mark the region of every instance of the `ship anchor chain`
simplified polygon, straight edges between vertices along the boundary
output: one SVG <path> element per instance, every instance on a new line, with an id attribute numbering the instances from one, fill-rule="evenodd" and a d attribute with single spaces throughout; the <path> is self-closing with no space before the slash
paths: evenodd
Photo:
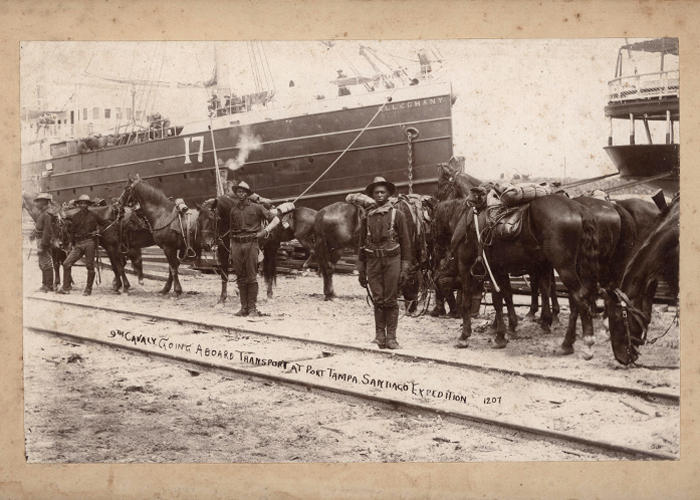
<path id="1" fill-rule="evenodd" d="M 416 139 L 419 135 L 419 131 L 413 127 L 408 127 L 405 132 L 407 137 L 408 157 L 408 194 L 412 194 L 413 192 L 412 188 L 413 184 L 413 146 L 412 141 Z"/>

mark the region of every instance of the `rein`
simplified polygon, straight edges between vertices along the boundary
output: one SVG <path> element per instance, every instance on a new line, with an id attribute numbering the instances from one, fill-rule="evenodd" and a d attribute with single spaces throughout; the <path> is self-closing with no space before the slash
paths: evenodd
<path id="1" fill-rule="evenodd" d="M 627 346 L 628 352 L 631 352 L 632 344 L 643 346 L 647 340 L 647 334 L 648 326 L 651 320 L 650 316 L 635 307 L 631 305 L 631 301 L 627 295 L 618 288 L 615 288 L 613 291 L 620 301 L 620 305 L 627 338 Z M 642 338 L 632 336 L 630 328 L 630 317 L 634 319 L 637 324 L 642 327 Z M 657 338 L 652 343 L 659 339 Z"/>

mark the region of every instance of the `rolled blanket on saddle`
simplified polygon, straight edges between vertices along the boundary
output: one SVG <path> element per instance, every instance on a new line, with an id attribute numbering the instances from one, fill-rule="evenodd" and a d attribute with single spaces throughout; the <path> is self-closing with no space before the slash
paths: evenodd
<path id="1" fill-rule="evenodd" d="M 363 209 L 368 210 L 377 207 L 376 203 L 374 199 L 364 194 L 360 193 L 352 193 L 347 195 L 345 200 L 346 202 L 357 206 Z"/>
<path id="2" fill-rule="evenodd" d="M 530 202 L 537 198 L 552 194 L 552 188 L 546 183 L 537 184 L 535 183 L 522 183 L 524 184 L 513 185 L 509 184 L 496 186 L 495 190 L 500 193 L 499 198 L 502 203 L 508 207 L 512 207 Z"/>

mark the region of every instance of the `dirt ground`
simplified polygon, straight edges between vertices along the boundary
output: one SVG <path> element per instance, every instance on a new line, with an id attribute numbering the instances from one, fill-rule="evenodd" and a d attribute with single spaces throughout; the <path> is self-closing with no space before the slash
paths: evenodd
<path id="1" fill-rule="evenodd" d="M 473 431 L 456 424 L 388 412 L 258 382 L 206 373 L 194 374 L 181 367 L 100 347 L 77 344 L 34 334 L 25 334 L 25 396 L 27 449 L 31 451 L 30 461 L 88 462 L 189 461 L 213 462 L 326 461 L 456 461 L 596 459 L 581 453 L 571 454 L 554 446 Z M 103 273 L 103 283 L 87 298 L 75 293 L 70 296 L 71 301 L 284 334 L 292 336 L 369 347 L 373 334 L 373 316 L 354 275 L 335 276 L 336 300 L 323 302 L 321 279 L 313 275 L 280 275 L 273 300 L 262 297 L 258 306 L 271 316 L 260 318 L 238 318 L 232 315 L 238 308 L 235 283 L 229 284 L 230 298 L 226 307 L 216 306 L 220 285 L 216 275 L 182 276 L 183 296 L 157 294 L 163 282 L 147 280 L 142 287 L 132 280 L 134 288 L 129 294 L 115 295 L 109 289 L 110 273 Z M 433 317 L 401 318 L 398 337 L 404 353 L 640 388 L 679 394 L 680 389 L 679 356 L 679 327 L 673 326 L 656 344 L 642 348 L 639 366 L 622 367 L 614 359 L 600 319 L 596 320 L 595 359 L 586 362 L 578 353 L 564 358 L 553 354 L 563 337 L 568 310 L 564 305 L 560 323 L 545 335 L 534 322 L 521 321 L 517 335 L 504 350 L 496 350 L 485 331 L 493 313 L 490 307 L 482 307 L 469 349 L 453 348 L 460 331 L 460 320 Z M 657 338 L 671 325 L 676 309 L 656 306 L 648 337 Z M 38 288 L 38 271 L 25 266 L 25 294 Z M 25 301 L 25 323 L 43 309 L 38 301 Z M 647 425 L 676 429 L 678 425 L 666 418 L 649 421 Z M 74 272 L 79 290 L 85 281 L 84 268 Z M 83 419 L 77 421 L 67 408 L 78 407 Z M 275 429 L 274 437 L 255 432 L 256 428 Z M 67 319 L 56 318 L 57 329 Z M 522 316 L 528 309 L 517 309 Z"/>

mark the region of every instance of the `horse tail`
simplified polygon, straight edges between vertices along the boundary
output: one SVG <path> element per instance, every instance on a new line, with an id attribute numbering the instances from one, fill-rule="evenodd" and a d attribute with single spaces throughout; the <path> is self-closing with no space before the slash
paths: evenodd
<path id="1" fill-rule="evenodd" d="M 631 252 L 634 247 L 638 234 L 637 226 L 635 221 L 630 212 L 622 206 L 615 203 L 613 205 L 620 217 L 621 221 L 621 229 L 619 239 L 612 257 L 611 265 L 614 269 L 613 274 L 613 278 L 617 287 L 620 283 L 626 258 Z"/>
<path id="2" fill-rule="evenodd" d="M 595 220 L 588 210 L 584 210 L 582 214 L 582 238 L 580 250 L 577 260 L 577 272 L 584 288 L 584 295 L 588 296 L 592 302 L 598 290 L 599 264 L 599 242 Z"/>
<path id="3" fill-rule="evenodd" d="M 332 271 L 329 245 L 323 228 L 323 212 L 319 212 L 316 216 L 314 224 L 315 241 L 314 242 L 314 249 L 318 266 L 317 269 L 317 273 L 321 276 L 325 277 L 329 276 Z"/>
<path id="4" fill-rule="evenodd" d="M 268 241 L 264 245 L 262 249 L 264 257 L 263 262 L 263 275 L 265 283 L 269 285 L 276 285 L 277 265 L 277 257 L 280 244 L 277 235 L 279 232 L 277 227 Z"/>

